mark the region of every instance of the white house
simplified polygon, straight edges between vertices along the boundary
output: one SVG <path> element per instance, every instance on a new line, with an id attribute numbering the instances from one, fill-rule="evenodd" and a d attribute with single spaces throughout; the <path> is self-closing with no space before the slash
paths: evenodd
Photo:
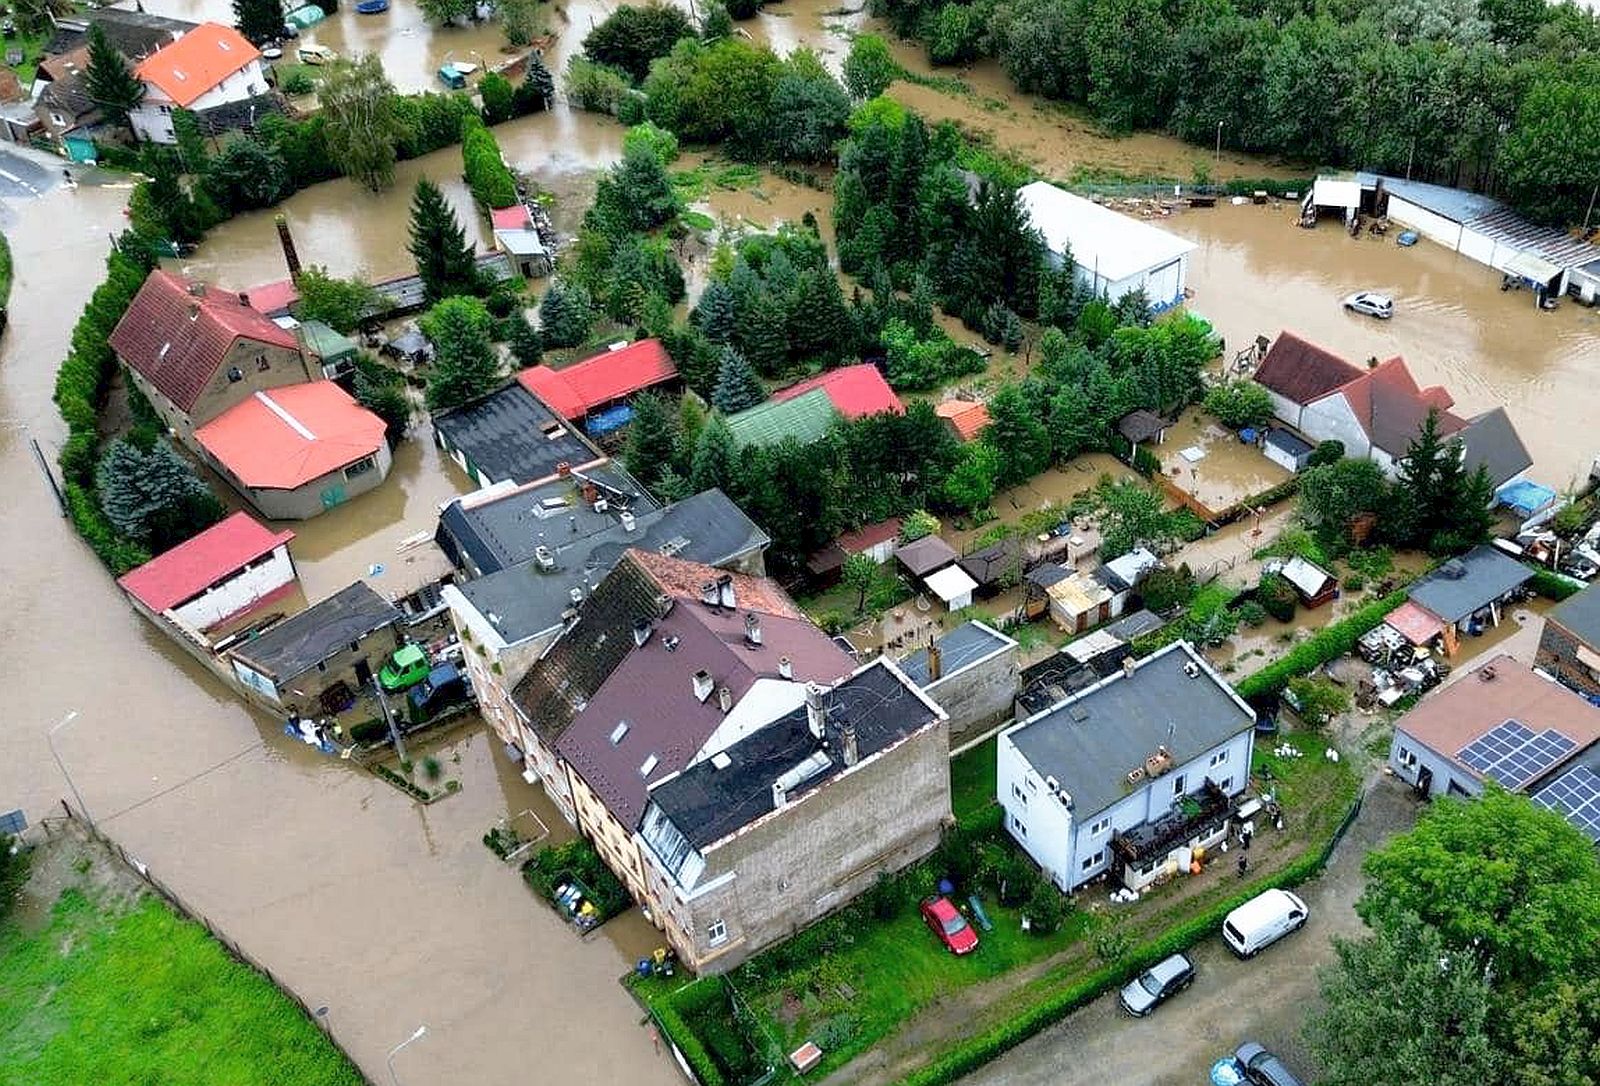
<path id="1" fill-rule="evenodd" d="M 1210 847 L 1225 837 L 1233 800 L 1248 784 L 1256 715 L 1187 642 L 1177 642 L 1142 660 L 1125 660 L 1123 669 L 1002 732 L 998 740 L 996 793 L 1004 809 L 1006 828 L 1056 885 L 1067 891 L 1103 874 L 1137 889 L 1177 869 L 1195 847 Z"/>
<path id="2" fill-rule="evenodd" d="M 1060 267 L 1065 254 L 1070 253 L 1079 281 L 1111 302 L 1142 288 L 1153 306 L 1162 310 L 1182 301 L 1186 283 L 1187 257 L 1196 245 L 1172 233 L 1117 212 L 1043 182 L 1034 182 L 1018 190 L 1018 198 L 1045 240 L 1053 266 Z"/>
<path id="3" fill-rule="evenodd" d="M 261 52 L 233 28 L 215 23 L 204 23 L 138 63 L 134 74 L 145 83 L 145 99 L 129 114 L 132 127 L 138 139 L 169 144 L 176 143 L 172 114 L 177 109 L 200 111 L 266 94 L 268 87 L 261 68 Z"/>
<path id="4" fill-rule="evenodd" d="M 288 546 L 294 535 L 293 531 L 272 532 L 244 512 L 238 512 L 124 575 L 118 582 L 137 609 L 154 619 L 172 622 L 191 634 L 202 634 L 247 615 L 288 594 L 297 584 L 297 573 Z"/>

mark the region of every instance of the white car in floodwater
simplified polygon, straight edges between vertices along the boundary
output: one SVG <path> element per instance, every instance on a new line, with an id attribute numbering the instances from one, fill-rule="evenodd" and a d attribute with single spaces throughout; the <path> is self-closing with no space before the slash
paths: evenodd
<path id="1" fill-rule="evenodd" d="M 1364 291 L 1346 296 L 1342 301 L 1345 309 L 1382 319 L 1388 319 L 1393 316 L 1394 308 L 1393 300 L 1389 296 L 1374 292 Z"/>

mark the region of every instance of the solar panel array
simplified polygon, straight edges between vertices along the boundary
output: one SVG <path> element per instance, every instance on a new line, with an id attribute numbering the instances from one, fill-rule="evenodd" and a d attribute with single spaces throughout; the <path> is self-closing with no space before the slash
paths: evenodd
<path id="1" fill-rule="evenodd" d="M 1576 742 L 1556 730 L 1548 729 L 1537 734 L 1516 720 L 1507 720 L 1459 751 L 1458 757 L 1463 764 L 1515 791 L 1547 770 L 1576 748 Z"/>
<path id="2" fill-rule="evenodd" d="M 1571 823 L 1600 843 L 1600 776 L 1586 766 L 1580 766 L 1563 774 L 1532 797 L 1535 802 L 1562 815 Z"/>

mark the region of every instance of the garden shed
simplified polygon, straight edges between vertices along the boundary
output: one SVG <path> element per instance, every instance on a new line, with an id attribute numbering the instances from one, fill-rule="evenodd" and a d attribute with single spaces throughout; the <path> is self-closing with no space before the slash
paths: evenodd
<path id="1" fill-rule="evenodd" d="M 1187 257 L 1196 246 L 1181 237 L 1040 181 L 1025 186 L 1018 191 L 1019 200 L 1044 238 L 1052 263 L 1059 267 L 1064 256 L 1070 254 L 1078 281 L 1111 303 L 1142 288 L 1153 307 L 1160 311 L 1182 301 L 1186 284 Z"/>

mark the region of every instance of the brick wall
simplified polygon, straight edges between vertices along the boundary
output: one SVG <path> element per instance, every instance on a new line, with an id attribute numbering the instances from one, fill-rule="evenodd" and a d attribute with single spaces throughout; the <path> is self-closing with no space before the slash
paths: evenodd
<path id="1" fill-rule="evenodd" d="M 1576 649 L 1585 643 L 1575 634 L 1553 620 L 1547 619 L 1536 654 L 1535 665 L 1553 675 L 1564 684 L 1586 695 L 1600 695 L 1600 683 L 1591 670 L 1577 659 Z M 1584 646 L 1595 652 L 1592 646 Z"/>

